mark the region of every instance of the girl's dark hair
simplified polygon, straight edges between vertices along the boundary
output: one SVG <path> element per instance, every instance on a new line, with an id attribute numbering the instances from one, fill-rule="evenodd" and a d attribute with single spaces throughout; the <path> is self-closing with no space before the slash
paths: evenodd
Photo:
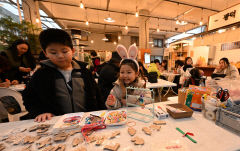
<path id="1" fill-rule="evenodd" d="M 200 79 L 201 78 L 200 71 L 198 68 L 192 68 L 194 69 L 190 70 L 191 77 L 193 78 Z"/>
<path id="2" fill-rule="evenodd" d="M 163 60 L 162 63 L 165 63 L 164 69 L 167 70 L 168 65 L 167 60 Z"/>
<path id="3" fill-rule="evenodd" d="M 191 57 L 186 57 L 185 60 L 185 65 L 187 65 L 187 60 L 189 59 L 193 60 L 192 59 Z"/>
<path id="4" fill-rule="evenodd" d="M 139 66 L 139 71 L 141 76 L 143 77 L 147 76 L 148 73 L 146 69 L 143 65 L 141 61 L 138 61 Z M 140 68 L 140 67 L 142 67 L 142 71 Z"/>
<path id="5" fill-rule="evenodd" d="M 133 60 L 129 59 L 125 59 L 121 62 L 120 67 L 120 69 L 122 65 L 128 65 L 136 72 L 138 72 L 138 68 L 136 64 Z"/>
<path id="6" fill-rule="evenodd" d="M 224 58 L 226 57 L 222 58 L 219 60 L 222 61 L 220 60 L 224 61 L 228 66 L 230 64 L 228 58 Z"/>

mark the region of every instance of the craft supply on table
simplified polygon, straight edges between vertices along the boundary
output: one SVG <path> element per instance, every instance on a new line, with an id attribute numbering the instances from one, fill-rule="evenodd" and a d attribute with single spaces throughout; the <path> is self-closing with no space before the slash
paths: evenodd
<path id="1" fill-rule="evenodd" d="M 125 110 L 116 110 L 112 111 L 109 111 L 106 116 L 105 119 L 105 124 L 109 126 L 114 125 L 121 125 L 126 124 L 127 120 L 127 114 Z"/>
<path id="2" fill-rule="evenodd" d="M 193 134 L 191 133 L 187 132 L 189 133 L 184 133 L 181 129 L 177 127 L 176 130 L 180 132 L 181 133 L 190 140 L 194 143 L 197 143 L 197 141 L 190 137 L 189 134 Z"/>
<path id="3" fill-rule="evenodd" d="M 171 114 L 169 115 L 175 119 L 184 118 L 191 117 L 193 113 L 193 112 L 190 108 L 185 105 L 179 104 L 168 104 L 166 108 L 168 113 Z M 175 109 L 172 109 L 173 108 Z"/>
<path id="4" fill-rule="evenodd" d="M 158 119 L 164 119 L 169 117 L 169 114 L 165 111 L 159 106 L 155 107 L 155 111 L 154 109 L 155 114 Z"/>
<path id="5" fill-rule="evenodd" d="M 78 126 L 80 126 L 82 122 L 84 114 L 84 112 L 78 112 L 80 113 L 75 113 L 65 114 L 57 121 L 53 127 L 54 128 L 70 128 Z"/>

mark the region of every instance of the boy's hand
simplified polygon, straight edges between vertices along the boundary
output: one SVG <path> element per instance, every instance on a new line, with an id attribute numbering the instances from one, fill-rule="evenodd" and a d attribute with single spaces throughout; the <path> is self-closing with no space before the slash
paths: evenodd
<path id="1" fill-rule="evenodd" d="M 34 121 L 37 122 L 45 122 L 47 120 L 52 120 L 50 119 L 54 116 L 53 115 L 52 113 L 45 113 L 38 115 L 35 119 Z"/>
<path id="2" fill-rule="evenodd" d="M 116 100 L 115 96 L 114 96 L 110 94 L 107 99 L 106 104 L 110 106 L 114 106 L 116 102 Z"/>
<path id="3" fill-rule="evenodd" d="M 20 83 L 16 80 L 14 80 L 10 83 L 13 85 L 16 85 Z"/>

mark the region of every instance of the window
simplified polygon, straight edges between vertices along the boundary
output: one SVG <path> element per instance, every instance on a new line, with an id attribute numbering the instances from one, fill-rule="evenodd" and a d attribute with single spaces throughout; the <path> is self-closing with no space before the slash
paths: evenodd
<path id="1" fill-rule="evenodd" d="M 131 44 L 134 44 L 135 42 L 136 46 L 139 46 L 139 37 L 135 36 L 131 36 Z"/>
<path id="2" fill-rule="evenodd" d="M 238 42 L 226 43 L 222 44 L 221 47 L 221 51 L 227 50 L 238 49 L 240 48 L 240 41 L 236 41 Z"/>
<path id="3" fill-rule="evenodd" d="M 163 40 L 161 39 L 154 39 L 154 47 L 164 48 L 163 47 Z"/>

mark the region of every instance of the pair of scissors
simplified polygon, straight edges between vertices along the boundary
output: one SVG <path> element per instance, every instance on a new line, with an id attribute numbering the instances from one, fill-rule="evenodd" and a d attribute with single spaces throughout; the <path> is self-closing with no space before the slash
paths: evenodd
<path id="1" fill-rule="evenodd" d="M 217 90 L 217 92 L 216 97 L 220 99 L 221 102 L 223 102 L 227 100 L 230 96 L 228 89 L 222 89 L 220 86 Z"/>

